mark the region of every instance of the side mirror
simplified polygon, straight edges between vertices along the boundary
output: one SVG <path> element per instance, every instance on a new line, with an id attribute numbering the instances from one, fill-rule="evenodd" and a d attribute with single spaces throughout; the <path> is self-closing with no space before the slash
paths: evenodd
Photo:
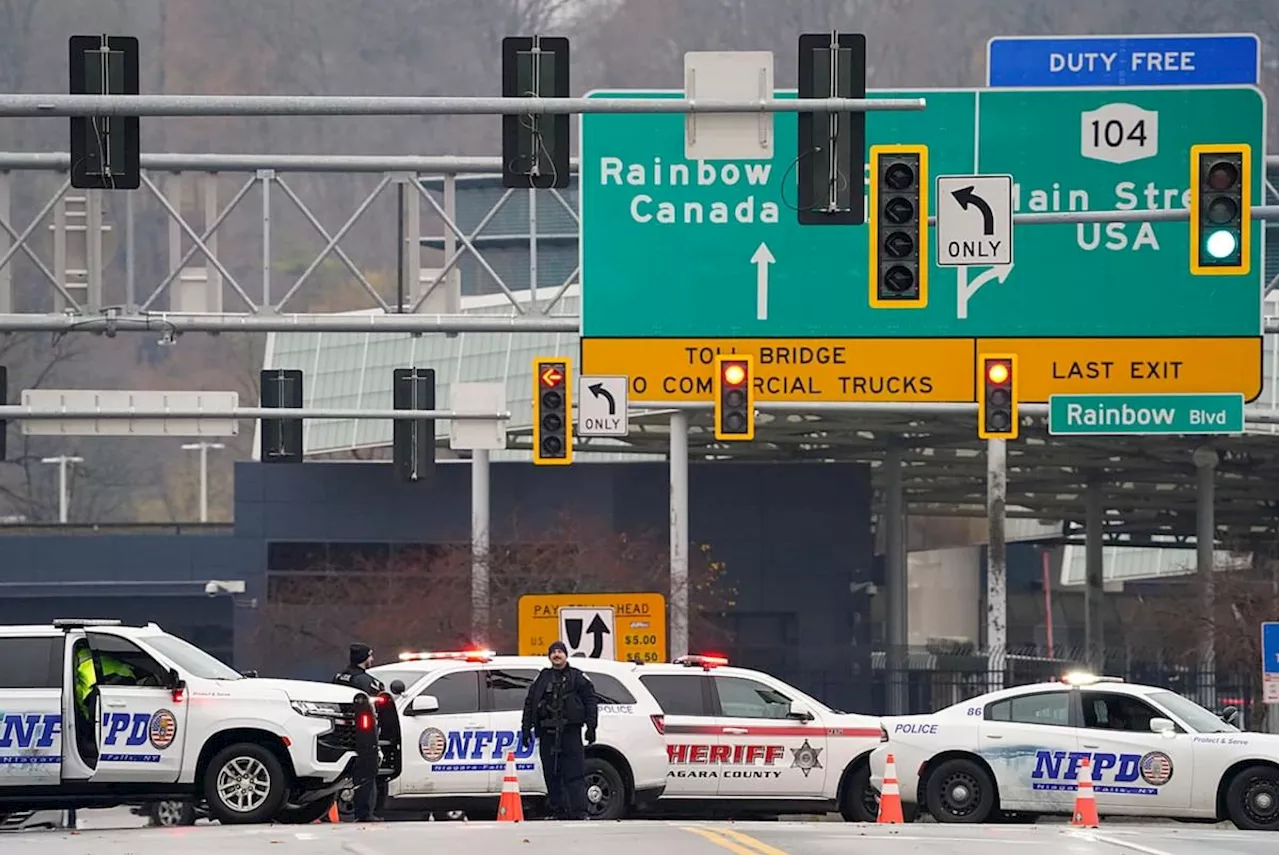
<path id="1" fill-rule="evenodd" d="M 439 710 L 439 703 L 437 698 L 432 695 L 420 695 L 414 698 L 410 705 L 409 710 L 411 714 L 416 715 L 432 713 Z"/>
<path id="2" fill-rule="evenodd" d="M 1224 708 L 1220 716 L 1224 722 L 1235 727 L 1241 728 L 1242 722 L 1242 716 L 1239 710 L 1234 706 L 1229 705 Z"/>
<path id="3" fill-rule="evenodd" d="M 241 672 L 242 676 L 249 678 L 255 678 L 259 677 L 259 672 L 255 670 L 247 670 Z"/>
<path id="4" fill-rule="evenodd" d="M 403 695 L 406 689 L 405 683 L 399 679 L 391 681 L 389 688 L 391 693 L 396 696 Z"/>
<path id="5" fill-rule="evenodd" d="M 801 702 L 795 701 L 791 701 L 787 717 L 794 719 L 805 721 L 812 721 L 815 717 L 811 710 Z"/>
<path id="6" fill-rule="evenodd" d="M 179 673 L 175 668 L 170 668 L 167 673 L 168 681 L 168 688 L 175 689 L 181 687 L 183 682 Z"/>
<path id="7" fill-rule="evenodd" d="M 1175 725 L 1173 721 L 1167 718 L 1159 717 L 1153 717 L 1149 723 L 1150 730 L 1155 733 L 1167 736 L 1173 736 L 1175 733 Z"/>

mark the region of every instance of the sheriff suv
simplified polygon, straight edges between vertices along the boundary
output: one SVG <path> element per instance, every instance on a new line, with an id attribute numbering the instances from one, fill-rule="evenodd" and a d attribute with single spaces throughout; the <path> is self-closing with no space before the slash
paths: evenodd
<path id="1" fill-rule="evenodd" d="M 377 712 L 368 697 L 349 688 L 318 683 L 248 677 L 156 625 L 126 626 L 115 620 L 58 620 L 49 625 L 0 626 L 0 816 L 38 809 L 100 808 L 169 800 L 205 803 L 210 816 L 225 824 L 310 822 L 324 814 L 336 794 L 379 770 Z M 90 667 L 96 679 L 81 708 L 75 689 L 76 672 Z"/>
<path id="2" fill-rule="evenodd" d="M 547 660 L 541 657 L 499 656 L 490 651 L 434 651 L 401 653 L 398 662 L 374 667 L 369 672 L 391 689 L 401 716 L 403 772 L 389 787 L 383 807 L 389 812 L 424 812 L 475 811 L 477 816 L 493 817 L 501 793 L 507 753 L 514 753 L 521 793 L 539 804 L 546 793 L 537 747 L 519 745 L 524 698 Z M 662 708 L 637 680 L 637 667 L 629 662 L 576 658 L 571 663 L 591 679 L 599 701 L 597 741 L 586 748 L 586 778 L 589 816 L 593 819 L 617 819 L 643 809 L 662 796 L 668 771 Z"/>
<path id="3" fill-rule="evenodd" d="M 678 813 L 706 817 L 746 818 L 787 814 L 824 814 L 835 809 L 848 821 L 874 822 L 878 808 L 878 792 L 870 788 L 868 761 L 882 734 L 879 718 L 837 711 L 786 683 L 760 671 L 731 667 L 725 657 L 692 655 L 678 658 L 672 663 L 633 665 L 639 683 L 658 700 L 665 717 L 665 737 L 670 766 L 667 787 L 657 808 L 665 814 Z"/>

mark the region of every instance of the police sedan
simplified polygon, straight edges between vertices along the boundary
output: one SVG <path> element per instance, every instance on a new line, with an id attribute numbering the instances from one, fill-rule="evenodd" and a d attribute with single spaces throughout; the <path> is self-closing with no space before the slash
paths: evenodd
<path id="1" fill-rule="evenodd" d="M 991 692 L 929 715 L 883 718 L 884 736 L 871 758 L 871 786 L 880 789 L 887 755 L 893 754 L 903 805 L 920 805 L 940 822 L 981 823 L 1001 814 L 1071 814 L 1074 804 L 1077 776 L 1082 759 L 1089 758 L 1099 814 L 1229 821 L 1244 830 L 1277 830 L 1277 759 L 1280 743 L 1276 735 L 1242 732 L 1200 705 L 1170 691 L 1086 674 L 1070 674 L 1059 681 Z"/>

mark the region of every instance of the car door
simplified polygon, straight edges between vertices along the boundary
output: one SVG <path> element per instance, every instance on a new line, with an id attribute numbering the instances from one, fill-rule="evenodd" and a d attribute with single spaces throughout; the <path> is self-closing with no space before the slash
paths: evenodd
<path id="1" fill-rule="evenodd" d="M 510 752 L 515 754 L 517 774 L 521 792 L 525 794 L 545 794 L 546 790 L 536 743 L 531 743 L 528 748 L 521 747 L 519 739 L 525 699 L 539 672 L 535 669 L 503 668 L 490 667 L 482 671 L 484 697 L 482 702 L 491 715 L 491 723 L 495 733 L 494 744 L 501 758 L 490 771 L 488 787 L 491 792 L 501 792 L 505 769 L 505 753 Z"/>
<path id="2" fill-rule="evenodd" d="M 64 732 L 62 713 L 63 661 L 63 636 L 0 636 L 0 786 L 57 786 L 61 780 Z"/>
<path id="3" fill-rule="evenodd" d="M 403 766 L 401 791 L 403 795 L 458 794 L 482 794 L 488 792 L 490 764 L 484 760 L 485 749 L 493 747 L 489 713 L 480 710 L 480 678 L 477 668 L 441 673 L 414 690 L 402 712 Z M 413 706 L 414 698 L 433 695 L 439 703 L 437 711 L 415 712 Z"/>
<path id="4" fill-rule="evenodd" d="M 718 751 L 721 769 L 719 795 L 723 797 L 762 796 L 789 798 L 821 797 L 825 791 L 827 738 L 825 727 L 818 721 L 801 721 L 788 717 L 792 698 L 779 688 L 754 678 L 717 673 L 712 676 L 720 736 Z"/>
<path id="5" fill-rule="evenodd" d="M 1164 809 L 1182 810 L 1191 807 L 1194 758 L 1192 737 L 1175 724 L 1175 732 L 1168 736 L 1152 732 L 1150 722 L 1154 718 L 1167 716 L 1138 697 L 1122 693 L 1092 690 L 1081 691 L 1082 709 L 1081 749 L 1092 753 L 1094 764 L 1093 781 L 1099 811 L 1120 810 L 1131 813 Z"/>
<path id="6" fill-rule="evenodd" d="M 715 798 L 719 788 L 719 763 L 711 760 L 720 741 L 719 730 L 713 710 L 711 680 L 700 671 L 690 671 L 686 673 L 660 673 L 642 674 L 639 678 L 644 687 L 652 694 L 662 709 L 669 767 L 667 785 L 662 798 Z"/>
<path id="7" fill-rule="evenodd" d="M 978 728 L 978 751 L 995 773 L 1002 803 L 1017 804 L 1027 810 L 1042 810 L 1049 813 L 1070 812 L 1073 807 L 1079 761 L 1084 757 L 1077 742 L 1078 695 L 1065 687 L 1060 690 L 1034 691 L 1008 697 L 985 704 L 983 721 Z"/>
<path id="8" fill-rule="evenodd" d="M 98 756 L 91 782 L 123 782 L 174 783 L 181 773 L 186 731 L 188 705 L 185 693 L 171 685 L 170 670 L 127 638 L 90 630 L 76 646 L 85 645 L 92 657 L 96 674 L 96 729 Z M 125 669 L 114 667 L 112 663 L 124 664 Z M 127 676 L 121 670 L 132 671 Z"/>

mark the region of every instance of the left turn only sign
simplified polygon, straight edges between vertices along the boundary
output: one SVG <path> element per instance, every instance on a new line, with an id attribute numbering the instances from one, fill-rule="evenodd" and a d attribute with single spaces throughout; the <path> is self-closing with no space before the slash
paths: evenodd
<path id="1" fill-rule="evenodd" d="M 936 179 L 936 262 L 939 267 L 982 266 L 1007 266 L 1013 264 L 1013 178 L 1009 175 L 939 175 Z"/>
<path id="2" fill-rule="evenodd" d="M 624 376 L 584 375 L 579 378 L 578 405 L 578 432 L 579 436 L 626 437 L 629 432 L 628 405 L 628 378 Z"/>

